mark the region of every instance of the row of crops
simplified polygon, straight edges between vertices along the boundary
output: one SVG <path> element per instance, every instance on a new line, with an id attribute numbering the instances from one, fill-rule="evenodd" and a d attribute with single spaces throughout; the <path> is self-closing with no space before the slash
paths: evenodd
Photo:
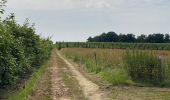
<path id="1" fill-rule="evenodd" d="M 56 42 L 56 44 L 59 49 L 62 48 L 104 48 L 119 49 L 129 49 L 127 48 L 132 49 L 144 49 L 149 50 L 147 49 L 152 50 L 170 50 L 170 43 L 124 43 L 108 42 Z"/>
<path id="2" fill-rule="evenodd" d="M 44 62 L 48 59 L 53 45 L 51 41 L 48 39 L 43 39 L 38 35 L 35 34 L 35 30 L 33 26 L 28 23 L 28 21 L 26 21 L 23 25 L 17 24 L 13 15 L 12 15 L 3 20 L 1 20 L 0 23 L 0 88 L 5 88 L 3 87 L 14 85 L 18 83 L 21 80 L 29 76 L 35 70 Z"/>
<path id="3" fill-rule="evenodd" d="M 105 80 L 109 82 L 114 85 L 132 85 L 137 84 L 135 85 L 141 84 L 145 85 L 164 86 L 168 86 L 169 83 L 170 85 L 170 53 L 167 51 L 156 51 L 144 50 L 146 51 L 140 50 L 133 50 L 113 49 L 95 49 L 85 48 L 87 49 L 79 48 L 65 48 L 60 51 L 68 58 L 71 59 L 77 63 L 82 64 L 85 70 L 89 71 L 90 72 L 95 73 Z"/>
<path id="4" fill-rule="evenodd" d="M 168 51 L 160 51 L 161 50 L 170 50 L 170 44 L 168 43 L 127 43 L 105 42 L 57 42 L 56 45 L 59 49 L 63 49 L 62 50 L 63 54 L 77 62 L 83 64 L 85 64 L 86 68 L 88 71 L 98 73 L 107 80 L 111 82 L 113 84 L 128 84 L 132 81 L 142 83 L 148 83 L 154 85 L 165 85 L 169 84 L 170 78 L 169 80 L 170 70 L 170 65 L 169 61 L 170 61 L 168 57 L 169 53 Z M 152 50 L 158 50 L 158 51 L 154 51 L 155 52 L 154 54 Z M 74 49 L 66 49 L 67 48 L 76 48 Z M 100 49 L 98 48 L 105 48 L 104 50 Z M 128 48 L 129 52 L 125 52 Z M 87 48 L 85 49 L 80 49 L 82 48 Z M 108 52 L 103 52 L 106 51 Z M 158 53 L 161 52 L 163 53 Z"/>

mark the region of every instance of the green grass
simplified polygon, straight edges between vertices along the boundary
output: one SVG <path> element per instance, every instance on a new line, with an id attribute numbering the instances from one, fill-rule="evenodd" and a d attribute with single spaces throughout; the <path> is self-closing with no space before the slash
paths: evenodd
<path id="1" fill-rule="evenodd" d="M 131 81 L 130 81 L 128 76 L 124 70 L 122 69 L 117 69 L 113 70 L 109 71 L 111 72 L 107 71 L 101 71 L 99 74 L 100 77 L 101 75 L 102 79 L 103 79 L 114 85 L 124 85 L 122 84 L 126 85 L 130 84 Z"/>
<path id="2" fill-rule="evenodd" d="M 111 54 L 110 54 L 107 52 L 103 52 L 103 49 L 102 51 L 89 49 L 84 49 L 78 50 L 74 49 L 73 51 L 70 49 L 68 49 L 72 51 L 64 51 L 63 49 L 62 53 L 68 58 L 73 60 L 75 62 L 84 65 L 84 69 L 88 72 L 97 74 L 99 76 L 104 80 L 107 81 L 113 85 L 128 85 L 132 83 L 127 73 L 122 66 L 122 64 L 117 64 L 117 60 L 113 61 L 113 58 L 107 56 L 112 56 L 114 57 L 118 55 L 113 53 Z"/>
<path id="3" fill-rule="evenodd" d="M 99 75 L 101 78 L 107 81 L 113 85 L 125 85 L 154 86 L 169 86 L 170 74 L 170 65 L 169 58 L 170 60 L 169 52 L 145 50 L 127 50 L 129 51 L 118 49 L 91 49 L 85 48 L 87 49 L 79 48 L 70 48 L 66 49 L 66 48 L 61 50 L 61 51 L 67 58 L 71 59 L 75 62 L 81 64 L 86 71 L 92 73 Z"/>
<path id="4" fill-rule="evenodd" d="M 125 61 L 125 67 L 126 65 L 125 69 L 127 69 L 128 74 L 131 78 L 133 81 L 145 83 L 149 83 L 155 85 L 161 85 L 165 80 L 165 74 L 164 76 L 165 68 L 165 63 L 163 66 L 163 59 L 164 58 L 160 57 L 152 52 L 147 52 L 134 50 L 132 51 L 128 51 L 126 52 L 124 57 Z"/>
<path id="5" fill-rule="evenodd" d="M 108 90 L 111 89 L 111 94 L 110 94 L 113 100 L 165 100 L 170 100 L 170 91 L 169 87 L 163 87 L 159 87 L 144 83 L 139 83 L 135 81 L 132 81 L 132 79 L 128 74 L 128 72 L 125 66 L 124 55 L 126 52 L 126 50 L 106 49 L 92 49 L 72 48 L 66 48 L 61 50 L 61 51 L 66 57 L 70 59 L 74 62 L 79 64 L 81 64 L 76 67 L 79 68 L 86 72 L 90 72 L 90 76 L 91 75 L 97 76 L 97 79 L 95 76 L 95 79 L 90 77 L 91 81 L 92 81 Z M 154 62 L 157 60 L 157 55 L 164 57 L 165 62 L 163 63 L 166 67 L 165 68 L 165 80 L 167 80 L 166 84 L 165 86 L 169 85 L 170 73 L 170 65 L 168 62 L 170 58 L 170 54 L 169 51 L 153 51 L 154 55 L 151 55 L 150 51 L 146 50 L 146 54 L 142 53 L 141 52 L 142 56 L 132 52 L 132 54 L 130 53 L 126 60 L 129 58 L 128 62 L 128 65 L 132 63 L 133 67 L 138 68 L 137 64 L 138 65 L 141 65 L 145 67 L 149 66 L 149 64 L 158 66 L 159 64 L 158 62 Z M 94 52 L 96 52 L 96 57 L 97 63 L 95 60 Z M 98 81 L 98 76 L 102 79 Z M 107 80 L 106 84 L 103 80 Z M 113 85 L 107 84 L 107 83 L 107 82 L 112 84 Z M 142 61 L 143 63 L 140 62 Z"/>
<path id="6" fill-rule="evenodd" d="M 38 82 L 40 78 L 46 69 L 46 67 L 47 67 L 49 62 L 46 62 L 46 63 L 42 65 L 39 69 L 32 74 L 31 78 L 27 81 L 26 80 L 25 88 L 21 88 L 21 89 L 10 96 L 8 100 L 27 100 L 28 96 L 31 95 L 31 94 L 36 86 L 38 85 Z"/>

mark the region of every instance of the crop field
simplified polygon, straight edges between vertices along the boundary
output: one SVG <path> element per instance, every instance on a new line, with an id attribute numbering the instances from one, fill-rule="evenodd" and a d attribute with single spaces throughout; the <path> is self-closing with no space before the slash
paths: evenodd
<path id="1" fill-rule="evenodd" d="M 54 0 L 50 3 L 49 0 L 0 0 L 0 100 L 170 100 L 170 27 L 169 13 L 170 7 L 170 2 L 166 0 L 98 0 Z"/>
<path id="2" fill-rule="evenodd" d="M 83 69 L 90 73 L 94 73 L 102 79 L 110 83 L 113 87 L 116 86 L 128 86 L 132 87 L 133 86 L 137 86 L 137 89 L 142 86 L 143 87 L 169 87 L 170 81 L 170 52 L 168 51 L 164 51 L 138 50 L 134 50 L 114 49 L 102 49 L 72 48 L 65 48 L 60 51 L 65 55 L 65 56 L 73 61 L 82 65 Z M 149 89 L 142 90 L 144 89 L 145 88 L 142 88 L 138 91 L 143 90 L 146 93 L 153 93 L 150 91 L 151 92 L 145 91 Z M 116 88 L 116 91 L 122 92 L 121 88 Z M 133 91 L 134 87 L 133 87 L 131 93 Z M 164 93 L 160 92 L 158 93 L 162 94 Z"/>
<path id="3" fill-rule="evenodd" d="M 134 49 L 149 50 L 170 50 L 170 43 L 125 43 L 121 42 L 123 43 L 119 42 L 56 42 L 57 49 L 58 48 L 104 48 L 109 49 L 107 48 L 112 49 Z"/>

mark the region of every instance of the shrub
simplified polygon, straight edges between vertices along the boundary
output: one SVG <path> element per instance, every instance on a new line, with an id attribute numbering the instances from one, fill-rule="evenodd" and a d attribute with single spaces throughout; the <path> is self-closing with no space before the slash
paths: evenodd
<path id="1" fill-rule="evenodd" d="M 37 68 L 49 57 L 52 47 L 52 42 L 48 39 L 41 39 L 39 35 L 35 34 L 35 30 L 34 27 L 29 25 L 28 21 L 27 21 L 22 25 L 20 25 L 16 23 L 14 15 L 12 15 L 3 20 L 1 20 L 0 23 L 0 88 L 14 84 L 19 80 L 31 74 L 33 70 Z"/>

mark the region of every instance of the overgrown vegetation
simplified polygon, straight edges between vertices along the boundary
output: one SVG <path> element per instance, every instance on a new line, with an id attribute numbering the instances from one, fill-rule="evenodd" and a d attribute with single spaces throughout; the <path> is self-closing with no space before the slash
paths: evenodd
<path id="1" fill-rule="evenodd" d="M 28 76 L 36 69 L 48 58 L 49 58 L 52 47 L 52 42 L 48 39 L 41 39 L 39 35 L 35 34 L 35 30 L 33 25 L 30 25 L 28 21 L 26 20 L 24 24 L 22 25 L 16 23 L 14 14 L 9 15 L 5 20 L 1 20 L 0 23 L 0 88 L 3 88 L 7 86 L 14 85 L 21 80 Z"/>
<path id="2" fill-rule="evenodd" d="M 170 68 L 169 63 L 170 53 L 167 51 L 154 51 L 152 52 L 148 50 L 144 51 L 138 50 L 129 50 L 129 51 L 118 49 L 83 49 L 79 48 L 73 49 L 69 48 L 71 49 L 62 49 L 62 51 L 61 51 L 67 58 L 71 59 L 76 62 L 82 64 L 87 71 L 95 73 L 105 80 L 113 84 L 114 85 L 135 85 L 133 84 L 140 85 L 146 85 L 151 86 L 149 85 L 160 86 L 167 86 L 170 82 Z"/>
<path id="3" fill-rule="evenodd" d="M 126 72 L 123 68 L 122 63 L 122 58 L 123 57 L 119 56 L 123 54 L 123 52 L 119 50 L 112 50 L 106 49 L 108 50 L 98 49 L 84 49 L 78 48 L 80 49 L 62 49 L 62 53 L 68 58 L 69 58 L 78 63 L 83 65 L 85 70 L 88 70 L 86 71 L 91 72 L 99 75 L 100 77 L 114 85 L 128 84 L 132 81 L 130 81 L 128 76 Z"/>
<path id="4" fill-rule="evenodd" d="M 31 94 L 36 87 L 37 87 L 38 83 L 38 82 L 40 79 L 42 75 L 46 70 L 46 69 L 49 65 L 49 61 L 45 63 L 38 69 L 38 70 L 33 72 L 31 78 L 25 82 L 27 84 L 24 84 L 24 88 L 22 88 L 18 91 L 17 91 L 11 95 L 8 99 L 9 100 L 27 100 L 29 95 L 31 95 Z"/>
<path id="5" fill-rule="evenodd" d="M 145 83 L 150 83 L 155 85 L 159 85 L 163 83 L 165 79 L 165 67 L 164 62 L 162 57 L 157 55 L 152 52 L 140 51 L 134 50 L 132 51 L 127 51 L 124 56 L 125 64 L 127 71 L 132 80 L 135 81 Z"/>

